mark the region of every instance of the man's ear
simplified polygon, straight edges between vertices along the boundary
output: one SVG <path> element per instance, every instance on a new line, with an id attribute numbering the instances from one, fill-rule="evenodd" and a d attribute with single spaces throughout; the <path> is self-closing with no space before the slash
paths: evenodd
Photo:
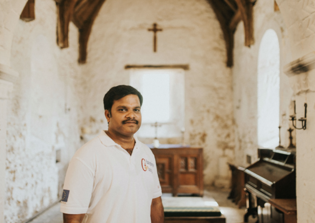
<path id="1" fill-rule="evenodd" d="M 110 110 L 105 110 L 105 116 L 106 118 L 108 123 L 109 123 L 111 116 L 110 112 L 108 111 Z"/>

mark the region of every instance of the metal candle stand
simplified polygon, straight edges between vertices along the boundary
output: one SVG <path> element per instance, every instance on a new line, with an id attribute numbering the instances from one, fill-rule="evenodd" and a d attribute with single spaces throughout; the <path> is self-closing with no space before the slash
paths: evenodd
<path id="1" fill-rule="evenodd" d="M 292 124 L 295 129 L 299 130 L 304 129 L 302 130 L 306 130 L 307 118 L 307 105 L 305 102 L 304 107 L 304 117 L 302 117 L 299 119 L 297 120 L 301 122 L 302 126 L 301 128 L 296 127 L 296 115 L 291 115 L 289 120 L 292 121 Z"/>

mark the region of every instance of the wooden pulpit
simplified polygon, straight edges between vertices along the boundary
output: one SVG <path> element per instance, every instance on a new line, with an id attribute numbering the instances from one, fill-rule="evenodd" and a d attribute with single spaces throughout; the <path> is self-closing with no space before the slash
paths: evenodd
<path id="1" fill-rule="evenodd" d="M 203 149 L 199 148 L 183 147 L 171 145 L 161 145 L 162 148 L 153 148 L 152 151 L 155 155 L 157 167 L 159 178 L 163 193 L 172 193 L 174 197 L 180 194 L 195 194 L 203 197 Z"/>

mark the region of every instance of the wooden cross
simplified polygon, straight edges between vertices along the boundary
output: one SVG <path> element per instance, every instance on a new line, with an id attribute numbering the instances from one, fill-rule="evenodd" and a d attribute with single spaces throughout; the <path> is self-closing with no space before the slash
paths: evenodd
<path id="1" fill-rule="evenodd" d="M 157 23 L 154 23 L 153 26 L 153 28 L 148 29 L 148 31 L 152 31 L 154 33 L 153 42 L 153 51 L 156 52 L 157 50 L 157 37 L 156 33 L 159 31 L 163 31 L 162 29 L 158 29 L 157 27 Z"/>
<path id="2" fill-rule="evenodd" d="M 157 139 L 157 131 L 158 127 L 161 127 L 163 125 L 158 123 L 158 122 L 153 123 L 155 124 L 151 124 L 151 126 L 155 127 L 155 139 Z"/>

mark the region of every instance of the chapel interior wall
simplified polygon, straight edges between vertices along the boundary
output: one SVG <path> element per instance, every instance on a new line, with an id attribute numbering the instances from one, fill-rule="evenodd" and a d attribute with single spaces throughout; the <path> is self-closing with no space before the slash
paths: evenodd
<path id="1" fill-rule="evenodd" d="M 250 48 L 244 47 L 243 24 L 239 24 L 235 34 L 235 43 L 233 77 L 232 83 L 231 71 L 225 67 L 225 50 L 222 33 L 214 14 L 204 1 L 200 0 L 194 5 L 172 1 L 173 8 L 166 10 L 166 4 L 149 3 L 139 0 L 141 14 L 137 14 L 138 4 L 131 3 L 123 4 L 119 1 L 107 0 L 95 23 L 89 45 L 88 65 L 81 67 L 72 62 L 77 60 L 77 31 L 71 23 L 70 28 L 70 48 L 62 51 L 56 47 L 55 35 L 56 19 L 54 1 L 36 1 L 36 21 L 29 23 L 20 22 L 18 18 L 26 0 L 1 0 L 0 31 L 0 64 L 10 66 L 20 73 L 20 77 L 13 90 L 12 100 L 7 103 L 1 103 L 0 108 L 8 107 L 8 123 L 7 146 L 8 160 L 6 164 L 6 219 L 12 218 L 12 222 L 30 217 L 40 207 L 46 206 L 57 199 L 58 187 L 55 180 L 64 172 L 64 168 L 58 168 L 54 162 L 54 145 L 68 148 L 62 162 L 67 163 L 75 150 L 80 146 L 78 128 L 90 127 L 93 134 L 106 125 L 101 104 L 103 95 L 111 86 L 122 83 L 128 84 L 129 72 L 123 69 L 125 64 L 176 63 L 187 63 L 192 67 L 186 74 L 186 109 L 187 113 L 186 136 L 191 145 L 201 146 L 205 147 L 205 184 L 213 184 L 219 157 L 226 157 L 233 161 L 235 144 L 235 162 L 246 166 L 245 157 L 248 154 L 255 158 L 257 145 L 256 123 L 257 105 L 257 61 L 260 40 L 267 29 L 272 28 L 277 32 L 280 43 L 281 60 L 280 85 L 281 90 L 280 103 L 280 120 L 285 120 L 290 113 L 290 100 L 297 99 L 297 112 L 301 115 L 304 102 L 309 102 L 308 131 L 297 131 L 298 154 L 297 158 L 298 170 L 297 176 L 298 222 L 314 221 L 314 180 L 311 172 L 315 167 L 312 161 L 314 153 L 312 139 L 313 127 L 311 123 L 314 118 L 311 113 L 314 108 L 314 97 L 312 88 L 305 92 L 292 92 L 293 79 L 289 88 L 288 78 L 284 75 L 283 66 L 295 59 L 306 55 L 315 49 L 314 27 L 313 23 L 315 7 L 313 2 L 307 0 L 299 1 L 277 0 L 280 10 L 279 15 L 273 12 L 273 0 L 257 1 L 255 8 L 255 44 Z M 32 106 L 40 106 L 40 101 L 32 101 L 33 90 L 29 86 L 42 85 L 37 96 L 41 97 L 39 92 L 47 92 L 42 96 L 49 97 L 53 94 L 52 89 L 45 89 L 45 79 L 35 76 L 31 67 L 31 49 L 26 46 L 34 46 L 34 41 L 41 37 L 53 54 L 50 60 L 57 64 L 58 70 L 47 72 L 47 78 L 56 86 L 62 86 L 57 95 L 62 96 L 51 99 L 52 112 L 42 111 Z M 43 131 L 45 138 L 49 134 L 56 136 L 43 143 L 43 147 L 34 151 L 29 145 L 43 125 L 47 126 L 46 120 L 52 127 Z M 145 31 L 155 20 L 166 30 L 158 34 L 158 50 L 161 54 L 152 53 L 152 34 Z M 286 145 L 288 144 L 285 126 L 281 132 Z M 47 182 L 54 180 L 53 186 L 47 188 Z M 26 184 L 26 177 L 32 178 L 31 182 Z M 78 78 L 81 72 L 82 67 L 84 78 Z M 233 108 L 234 109 L 235 129 L 233 125 Z M 202 97 L 208 99 L 207 103 L 203 103 Z M 233 100 L 235 107 L 229 106 Z M 0 179 L 5 178 L 0 171 Z M 18 187 L 25 187 L 22 192 Z M 314 82 L 307 83 L 312 87 Z M 50 198 L 45 201 L 44 196 Z M 52 121 L 47 119 L 52 116 Z"/>
<path id="2" fill-rule="evenodd" d="M 234 157 L 234 139 L 232 95 L 232 83 L 231 70 L 226 67 L 226 55 L 224 39 L 219 23 L 210 5 L 205 0 L 189 1 L 169 0 L 155 1 L 138 0 L 131 2 L 120 0 L 108 0 L 103 6 L 93 26 L 92 33 L 89 40 L 88 55 L 88 62 L 83 68 L 83 88 L 86 92 L 84 102 L 86 106 L 82 129 L 88 129 L 90 135 L 94 135 L 106 127 L 106 121 L 103 112 L 102 99 L 105 93 L 110 87 L 120 84 L 129 84 L 129 70 L 124 69 L 125 65 L 152 65 L 189 64 L 190 68 L 185 74 L 185 141 L 192 146 L 199 146 L 204 148 L 204 180 L 206 185 L 214 185 L 228 187 L 229 183 L 228 176 L 228 169 L 219 173 L 219 157 L 226 164 L 227 160 L 232 161 Z M 158 33 L 157 53 L 153 52 L 152 45 L 153 33 L 146 30 L 152 26 L 153 22 L 157 22 L 164 31 Z M 84 138 L 89 138 L 87 133 Z M 214 179 L 224 179 L 219 181 Z"/>
<path id="3" fill-rule="evenodd" d="M 307 130 L 299 130 L 296 132 L 297 156 L 297 176 L 296 180 L 297 192 L 297 204 L 298 222 L 314 222 L 315 199 L 314 195 L 315 191 L 315 180 L 312 172 L 315 167 L 315 163 L 313 162 L 315 154 L 314 149 L 314 127 L 313 122 L 314 118 L 315 83 L 314 79 L 315 71 L 313 67 L 308 67 L 308 71 L 293 75 L 288 75 L 289 79 L 290 85 L 294 92 L 293 94 L 296 100 L 297 119 L 304 116 L 304 103 L 308 103 L 307 118 Z M 299 61 L 302 65 L 306 63 L 314 63 L 315 39 L 315 28 L 314 24 L 315 14 L 315 5 L 314 1 L 303 0 L 299 1 L 277 0 L 281 12 L 289 34 L 291 53 L 292 51 L 292 61 Z M 289 69 L 290 65 L 286 68 Z M 311 58 L 306 60 L 305 58 Z"/>
<path id="4" fill-rule="evenodd" d="M 247 159 L 247 155 L 251 157 L 251 163 L 257 161 L 257 150 L 258 146 L 257 137 L 257 119 L 258 107 L 257 94 L 258 60 L 259 50 L 262 38 L 268 29 L 274 30 L 277 34 L 279 42 L 280 50 L 280 104 L 279 123 L 282 127 L 281 132 L 281 143 L 284 147 L 289 145 L 289 134 L 287 130 L 289 127 L 289 115 L 292 115 L 291 107 L 291 102 L 294 98 L 292 89 L 290 85 L 288 77 L 284 74 L 283 67 L 290 62 L 291 56 L 288 34 L 280 12 L 274 12 L 274 0 L 257 1 L 254 10 L 254 32 L 255 43 L 249 48 L 244 45 L 244 27 L 242 21 L 237 27 L 235 34 L 234 63 L 233 71 L 233 92 L 234 108 L 235 130 L 235 162 L 239 165 L 248 166 Z"/>
<path id="5" fill-rule="evenodd" d="M 55 202 L 60 198 L 63 181 L 67 165 L 76 150 L 80 145 L 80 127 L 79 123 L 82 105 L 80 102 L 81 94 L 79 86 L 80 82 L 81 67 L 77 64 L 78 52 L 78 33 L 74 25 L 70 23 L 70 45 L 68 49 L 60 50 L 56 43 L 56 3 L 48 0 L 36 1 L 36 19 L 31 22 L 18 21 L 13 34 L 10 62 L 12 68 L 19 73 L 19 77 L 14 85 L 11 100 L 8 101 L 7 121 L 5 191 L 6 197 L 4 214 L 5 222 L 19 222 L 24 221 Z M 56 163 L 56 150 L 61 152 L 61 162 Z"/>

